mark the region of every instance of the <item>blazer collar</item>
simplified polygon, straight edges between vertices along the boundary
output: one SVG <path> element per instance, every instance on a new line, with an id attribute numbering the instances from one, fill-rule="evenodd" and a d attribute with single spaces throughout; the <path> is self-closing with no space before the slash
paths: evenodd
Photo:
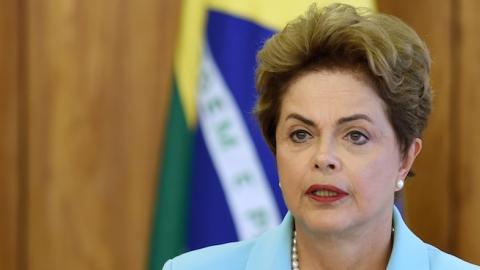
<path id="1" fill-rule="evenodd" d="M 281 270 L 286 269 L 290 269 L 291 265 L 291 251 L 290 253 L 291 246 L 292 232 L 293 218 L 289 212 L 288 212 L 280 225 L 269 231 L 268 231 L 260 236 L 255 243 L 252 249 L 247 263 L 246 270 L 254 270 L 277 269 Z"/>
<path id="2" fill-rule="evenodd" d="M 248 259 L 246 270 L 281 269 L 290 269 L 291 265 L 291 248 L 292 230 L 293 218 L 289 211 L 280 225 L 269 231 L 261 235 L 255 242 Z M 395 230 L 392 252 L 387 266 L 387 270 L 422 269 L 429 269 L 429 265 L 428 252 L 425 244 L 416 236 L 411 232 L 404 222 L 397 208 L 393 206 L 393 222 Z"/>
<path id="3" fill-rule="evenodd" d="M 396 207 L 393 208 L 393 222 L 395 230 L 394 233 L 393 247 L 389 262 L 387 266 L 387 270 L 416 269 L 430 269 L 429 264 L 428 250 L 426 244 L 421 240 L 412 232 L 410 230 L 404 222 L 400 213 Z"/>

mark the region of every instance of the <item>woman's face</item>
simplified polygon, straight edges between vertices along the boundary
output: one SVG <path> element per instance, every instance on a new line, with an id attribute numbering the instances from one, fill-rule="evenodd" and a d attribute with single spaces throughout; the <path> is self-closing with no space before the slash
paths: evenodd
<path id="1" fill-rule="evenodd" d="M 403 159 L 392 127 L 385 112 L 385 105 L 368 83 L 348 71 L 314 71 L 301 76 L 290 85 L 283 99 L 276 131 L 276 158 L 284 198 L 298 225 L 302 225 L 313 232 L 324 233 L 342 233 L 360 227 L 373 228 L 383 223 L 391 221 L 394 193 L 397 189 L 395 184 L 398 179 L 404 179 L 421 147 L 421 141 L 416 139 Z"/>

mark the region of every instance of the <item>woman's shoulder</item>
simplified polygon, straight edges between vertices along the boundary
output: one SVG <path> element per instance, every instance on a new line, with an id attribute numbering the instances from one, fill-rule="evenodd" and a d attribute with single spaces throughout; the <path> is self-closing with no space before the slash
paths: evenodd
<path id="1" fill-rule="evenodd" d="M 200 249 L 185 253 L 170 260 L 164 265 L 163 270 L 179 270 L 202 269 L 230 269 L 234 270 L 239 269 L 244 269 L 251 250 L 254 244 L 254 241 L 239 241 L 241 242 L 236 242 L 212 246 Z"/>
<path id="2" fill-rule="evenodd" d="M 469 263 L 458 258 L 454 256 L 444 252 L 433 246 L 426 243 L 430 264 L 430 269 L 435 270 L 447 269 L 464 270 L 480 270 L 480 267 Z"/>
<path id="3" fill-rule="evenodd" d="M 163 270 L 186 270 L 197 269 L 222 270 L 226 269 L 233 270 L 241 270 L 286 269 L 290 264 L 290 253 L 291 231 L 293 220 L 291 215 L 288 212 L 281 224 L 266 231 L 254 239 L 213 246 L 189 252 L 174 258 L 170 260 L 164 265 Z"/>
<path id="4" fill-rule="evenodd" d="M 398 209 L 394 208 L 394 225 L 395 227 L 393 248 L 389 263 L 389 270 L 417 269 L 444 270 L 480 270 L 480 267 L 464 261 L 452 255 L 448 254 L 429 244 L 424 242 L 409 229 L 403 220 Z"/>

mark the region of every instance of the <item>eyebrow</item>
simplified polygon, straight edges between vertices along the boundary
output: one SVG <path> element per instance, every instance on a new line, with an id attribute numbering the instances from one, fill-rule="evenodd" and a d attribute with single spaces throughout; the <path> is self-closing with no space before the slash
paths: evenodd
<path id="1" fill-rule="evenodd" d="M 373 124 L 373 120 L 368 116 L 364 114 L 354 114 L 354 115 L 343 117 L 337 120 L 337 125 L 341 125 L 350 122 L 360 120 L 365 120 Z M 309 126 L 316 126 L 314 122 L 314 121 L 311 120 L 303 116 L 296 113 L 290 113 L 286 118 L 286 120 L 291 119 L 295 119 L 300 121 Z"/>
<path id="2" fill-rule="evenodd" d="M 340 118 L 337 122 L 338 126 L 339 125 L 349 122 L 359 120 L 365 120 L 373 124 L 373 120 L 368 116 L 364 114 L 356 114 L 349 116 Z"/>
<path id="3" fill-rule="evenodd" d="M 296 113 L 292 113 L 288 115 L 285 120 L 291 119 L 295 119 L 300 121 L 309 126 L 315 126 L 315 123 L 311 120 L 307 118 L 303 117 L 303 116 Z"/>

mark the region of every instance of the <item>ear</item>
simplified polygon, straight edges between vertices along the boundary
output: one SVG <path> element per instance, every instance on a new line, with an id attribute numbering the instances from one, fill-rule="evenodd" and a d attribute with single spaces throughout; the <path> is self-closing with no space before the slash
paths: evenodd
<path id="1" fill-rule="evenodd" d="M 420 152 L 422 148 L 422 140 L 419 138 L 415 138 L 412 143 L 409 147 L 404 157 L 403 158 L 399 173 L 399 178 L 401 179 L 405 179 L 413 164 L 413 163 L 417 156 Z"/>

